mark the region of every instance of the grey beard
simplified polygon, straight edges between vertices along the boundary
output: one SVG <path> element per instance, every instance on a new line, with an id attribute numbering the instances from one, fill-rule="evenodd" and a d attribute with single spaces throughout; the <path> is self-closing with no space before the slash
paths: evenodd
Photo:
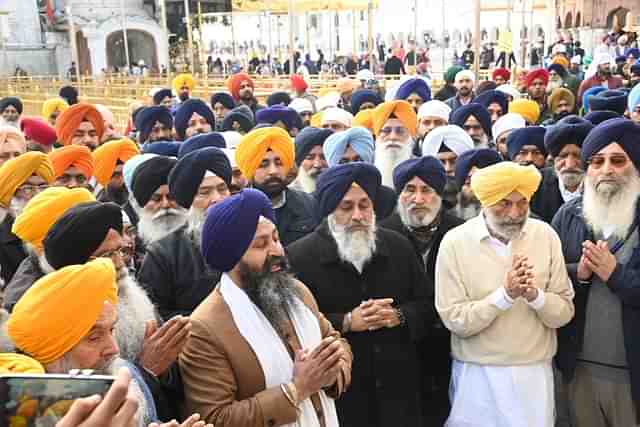
<path id="1" fill-rule="evenodd" d="M 402 222 L 406 227 L 411 229 L 429 226 L 436 218 L 440 210 L 442 203 L 442 199 L 438 196 L 433 206 L 427 206 L 428 212 L 420 219 L 416 214 L 411 211 L 417 206 L 413 203 L 407 206 L 402 203 L 403 202 L 398 201 L 397 210 Z"/>
<path id="2" fill-rule="evenodd" d="M 584 176 L 584 172 L 567 171 L 569 172 L 563 172 L 559 174 L 559 178 L 561 179 L 563 184 L 565 188 L 576 188 L 582 183 Z"/>
<path id="3" fill-rule="evenodd" d="M 345 226 L 339 225 L 336 223 L 334 214 L 330 214 L 328 218 L 329 229 L 336 243 L 339 257 L 343 261 L 352 264 L 361 275 L 365 265 L 371 260 L 374 255 L 376 250 L 376 236 L 375 215 L 367 231 L 351 231 Z"/>
<path id="4" fill-rule="evenodd" d="M 316 181 L 318 175 L 314 176 L 310 174 L 301 167 L 300 166 L 296 180 L 296 182 L 304 192 L 310 194 L 316 191 Z"/>
<path id="5" fill-rule="evenodd" d="M 510 242 L 521 234 L 524 227 L 529 216 L 529 210 L 522 221 L 513 221 L 509 219 L 500 218 L 495 215 L 488 209 L 483 209 L 485 219 L 488 230 L 496 237 L 507 242 Z"/>
<path id="6" fill-rule="evenodd" d="M 204 209 L 195 208 L 192 206 L 189 210 L 187 214 L 187 226 L 186 231 L 187 235 L 199 249 L 201 245 L 202 228 L 206 219 L 206 210 Z"/>
<path id="7" fill-rule="evenodd" d="M 164 237 L 184 225 L 186 221 L 185 209 L 166 209 L 155 214 L 149 214 L 143 208 L 139 213 L 139 219 L 138 230 L 140 238 L 148 245 Z"/>

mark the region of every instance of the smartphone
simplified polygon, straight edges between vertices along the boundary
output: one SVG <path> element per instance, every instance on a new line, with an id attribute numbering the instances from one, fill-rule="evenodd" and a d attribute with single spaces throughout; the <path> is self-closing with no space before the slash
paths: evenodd
<path id="1" fill-rule="evenodd" d="M 111 376 L 55 375 L 45 375 L 7 374 L 0 376 L 0 426 L 41 427 L 54 426 L 67 412 L 75 399 L 97 395 L 105 395 L 116 378 Z"/>

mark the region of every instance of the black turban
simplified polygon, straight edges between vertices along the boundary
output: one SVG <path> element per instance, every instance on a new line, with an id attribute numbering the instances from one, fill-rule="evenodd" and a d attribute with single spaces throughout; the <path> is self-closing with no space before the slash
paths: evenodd
<path id="1" fill-rule="evenodd" d="M 523 146 L 528 145 L 533 145 L 537 147 L 546 158 L 547 152 L 544 142 L 544 138 L 546 130 L 544 127 L 538 126 L 530 126 L 524 128 L 516 129 L 511 132 L 507 138 L 507 146 L 508 156 L 510 160 L 514 160 L 515 156 L 520 152 Z"/>
<path id="2" fill-rule="evenodd" d="M 624 114 L 627 108 L 627 101 L 628 95 L 625 91 L 619 90 L 608 90 L 601 92 L 596 95 L 589 98 L 589 104 L 591 111 L 604 111 L 602 110 L 614 111 L 620 115 Z"/>
<path id="3" fill-rule="evenodd" d="M 508 110 L 508 100 L 507 95 L 503 92 L 495 90 L 487 90 L 481 94 L 476 97 L 473 102 L 478 103 L 488 109 L 488 108 L 492 103 L 496 103 L 500 105 L 502 109 L 502 115 L 507 114 Z"/>
<path id="4" fill-rule="evenodd" d="M 215 108 L 215 104 L 218 103 L 222 104 L 226 109 L 231 110 L 235 108 L 236 104 L 230 94 L 223 92 L 219 92 L 212 95 L 210 102 L 212 108 Z"/>
<path id="5" fill-rule="evenodd" d="M 574 144 L 582 148 L 583 142 L 594 126 L 590 121 L 575 115 L 571 115 L 564 118 L 547 128 L 544 138 L 545 147 L 552 157 L 557 157 L 565 145 Z"/>
<path id="6" fill-rule="evenodd" d="M 267 105 L 270 107 L 278 105 L 288 106 L 292 100 L 289 94 L 285 92 L 279 91 L 281 92 L 275 92 L 270 95 L 267 99 Z"/>
<path id="7" fill-rule="evenodd" d="M 172 98 L 172 90 L 170 89 L 159 89 L 153 96 L 153 101 L 156 106 L 160 105 L 164 99 L 165 98 L 167 97 Z"/>
<path id="8" fill-rule="evenodd" d="M 360 110 L 362 104 L 367 103 L 372 103 L 376 106 L 382 103 L 383 101 L 382 97 L 376 92 L 372 90 L 368 89 L 359 89 L 352 94 L 351 103 L 351 108 L 353 115 L 357 114 Z"/>
<path id="9" fill-rule="evenodd" d="M 567 71 L 561 64 L 555 63 L 556 64 L 552 64 L 546 69 L 550 72 L 551 71 L 555 71 L 563 79 L 567 77 Z"/>
<path id="10" fill-rule="evenodd" d="M 393 172 L 393 180 L 395 189 L 398 194 L 404 190 L 405 185 L 415 177 L 419 178 L 426 184 L 435 190 L 438 195 L 442 196 L 446 181 L 446 172 L 441 162 L 436 158 L 432 156 L 426 156 L 418 158 L 406 160 L 396 166 Z"/>
<path id="11" fill-rule="evenodd" d="M 490 166 L 501 162 L 501 157 L 495 150 L 487 148 L 480 148 L 467 151 L 457 157 L 455 171 L 455 179 L 458 188 L 462 188 L 473 167 L 482 168 Z"/>
<path id="12" fill-rule="evenodd" d="M 178 157 L 179 151 L 181 144 L 176 142 L 170 141 L 158 141 L 154 142 L 145 144 L 142 148 L 142 153 L 147 154 L 147 153 L 170 157 Z"/>
<path id="13" fill-rule="evenodd" d="M 232 169 L 230 163 L 226 154 L 218 148 L 210 147 L 206 147 L 191 152 L 181 157 L 169 175 L 168 181 L 170 193 L 182 207 L 189 209 L 192 204 L 199 187 L 203 180 L 207 171 L 210 171 L 219 177 L 229 186 L 231 182 L 232 174 Z"/>
<path id="14" fill-rule="evenodd" d="M 640 171 L 640 145 L 638 142 L 638 135 L 640 135 L 640 126 L 632 121 L 624 118 L 615 118 L 606 121 L 595 127 L 589 134 L 585 140 L 582 147 L 582 160 L 585 165 L 591 157 L 607 146 L 613 143 L 619 144 L 631 160 L 637 170 Z"/>
<path id="15" fill-rule="evenodd" d="M 351 187 L 353 183 L 357 183 L 367 194 L 373 203 L 376 204 L 376 197 L 381 186 L 381 177 L 380 173 L 376 167 L 370 164 L 357 162 L 332 167 L 321 174 L 317 181 L 317 187 L 315 195 L 318 203 L 318 213 L 321 219 L 326 218 L 329 214 L 333 213 Z"/>
<path id="16" fill-rule="evenodd" d="M 67 210 L 63 216 L 59 218 L 49 230 L 44 240 L 44 253 L 49 264 L 57 270 L 66 266 L 86 263 L 107 237 L 108 232 L 112 229 L 122 235 L 123 229 L 123 215 L 120 207 L 114 203 L 89 202 L 77 205 Z"/>
<path id="17" fill-rule="evenodd" d="M 11 105 L 12 106 L 16 109 L 19 114 L 22 114 L 23 110 L 23 104 L 21 100 L 19 98 L 15 97 L 5 97 L 0 100 L 0 113 L 4 112 L 4 111 L 7 107 Z"/>
<path id="18" fill-rule="evenodd" d="M 65 100 L 69 106 L 73 105 L 77 103 L 78 103 L 78 98 L 79 94 L 77 89 L 75 87 L 71 86 L 65 86 L 61 88 L 59 92 L 59 96 Z"/>
<path id="19" fill-rule="evenodd" d="M 622 116 L 614 111 L 608 111 L 604 110 L 602 111 L 592 111 L 585 115 L 584 119 L 590 122 L 595 126 L 596 126 L 605 121 L 614 118 L 618 118 Z"/>
<path id="20" fill-rule="evenodd" d="M 278 122 L 282 122 L 289 131 L 294 128 L 299 127 L 300 122 L 298 113 L 294 110 L 292 108 L 280 105 L 275 105 L 270 107 L 262 109 L 256 112 L 256 123 L 259 124 L 266 123 L 274 125 Z"/>
<path id="21" fill-rule="evenodd" d="M 243 105 L 235 108 L 231 111 L 226 114 L 223 121 L 223 131 L 236 131 L 233 127 L 233 123 L 236 122 L 240 125 L 241 129 L 246 133 L 250 132 L 255 125 L 253 112 L 247 107 Z"/>
<path id="22" fill-rule="evenodd" d="M 298 167 L 301 164 L 312 149 L 317 146 L 322 146 L 326 140 L 333 132 L 331 129 L 327 129 L 311 127 L 306 127 L 296 136 L 294 141 L 295 145 L 295 162 Z"/>
<path id="23" fill-rule="evenodd" d="M 472 103 L 462 106 L 452 112 L 450 116 L 449 123 L 451 125 L 456 125 L 460 127 L 463 127 L 465 123 L 470 116 L 474 116 L 479 122 L 488 138 L 492 138 L 491 129 L 491 117 L 486 107 L 473 101 Z"/>
<path id="24" fill-rule="evenodd" d="M 150 106 L 152 107 L 147 107 L 140 111 L 136 114 L 135 123 L 136 128 L 139 132 L 138 142 L 141 144 L 147 142 L 150 134 L 156 122 L 159 122 L 169 129 L 173 129 L 173 118 L 169 110 L 163 106 Z"/>
<path id="25" fill-rule="evenodd" d="M 181 140 L 185 139 L 185 132 L 189 125 L 189 122 L 194 113 L 196 113 L 205 118 L 207 122 L 211 125 L 212 129 L 215 128 L 215 119 L 212 110 L 201 99 L 191 98 L 182 103 L 175 113 L 175 130 Z"/>
<path id="26" fill-rule="evenodd" d="M 226 141 L 223 135 L 217 132 L 209 132 L 209 133 L 193 135 L 181 144 L 178 153 L 178 158 L 181 158 L 190 153 L 196 150 L 207 147 L 226 148 Z"/>
<path id="27" fill-rule="evenodd" d="M 132 180 L 132 189 L 134 197 L 140 207 L 144 208 L 158 188 L 168 183 L 168 177 L 171 170 L 175 165 L 177 161 L 174 157 L 158 156 L 150 159 L 138 166 L 135 170 Z"/>

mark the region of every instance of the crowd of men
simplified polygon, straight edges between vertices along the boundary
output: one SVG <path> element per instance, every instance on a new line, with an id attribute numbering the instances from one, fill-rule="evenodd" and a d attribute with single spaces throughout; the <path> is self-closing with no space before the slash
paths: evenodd
<path id="1" fill-rule="evenodd" d="M 479 82 L 472 71 L 451 67 L 446 84 L 433 98 L 430 83 L 419 77 L 405 77 L 384 93 L 364 87 L 369 79 L 340 79 L 336 85 L 313 94 L 303 76 L 291 76 L 291 91 L 271 93 L 264 106 L 254 95 L 254 80 L 244 72 L 230 76 L 227 91 L 212 94 L 209 103 L 191 96 L 196 83 L 191 75 L 177 75 L 171 88 L 154 90 L 151 104 L 135 109 L 123 137 L 107 107 L 88 103 L 70 86 L 42 106 L 42 117 L 25 117 L 19 97 L 0 99 L 0 254 L 3 300 L 0 372 L 58 373 L 80 368 L 119 376 L 107 396 L 78 400 L 59 426 L 181 425 L 185 426 L 443 426 L 628 427 L 640 425 L 640 211 L 640 61 L 640 51 L 632 49 L 626 55 L 629 67 L 616 67 L 608 53 L 598 54 L 584 79 L 576 78 L 564 53 L 555 54 L 552 65 L 513 77 L 508 69 L 493 69 L 490 80 Z M 27 414 L 16 405 L 1 408 L 20 426 L 33 426 L 48 414 Z"/>

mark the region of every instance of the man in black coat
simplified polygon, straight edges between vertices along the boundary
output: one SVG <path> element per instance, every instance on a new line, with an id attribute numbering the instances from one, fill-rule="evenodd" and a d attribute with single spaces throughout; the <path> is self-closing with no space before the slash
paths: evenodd
<path id="1" fill-rule="evenodd" d="M 27 257 L 21 240 L 14 234 L 11 231 L 15 217 L 8 212 L 0 225 L 0 276 L 3 282 L 3 286 L 9 283 L 11 279 L 17 270 L 19 265 Z"/>
<path id="2" fill-rule="evenodd" d="M 375 226 L 374 202 L 381 183 L 381 175 L 374 166 L 360 162 L 332 167 L 321 175 L 318 182 L 317 196 L 320 216 L 327 218 L 314 232 L 288 247 L 288 254 L 293 270 L 314 294 L 320 309 L 332 323 L 350 342 L 354 356 L 351 388 L 336 402 L 340 424 L 344 427 L 423 426 L 420 382 L 420 368 L 415 345 L 426 333 L 435 320 L 433 304 L 433 283 L 425 275 L 421 264 L 409 242 L 398 233 Z"/>

